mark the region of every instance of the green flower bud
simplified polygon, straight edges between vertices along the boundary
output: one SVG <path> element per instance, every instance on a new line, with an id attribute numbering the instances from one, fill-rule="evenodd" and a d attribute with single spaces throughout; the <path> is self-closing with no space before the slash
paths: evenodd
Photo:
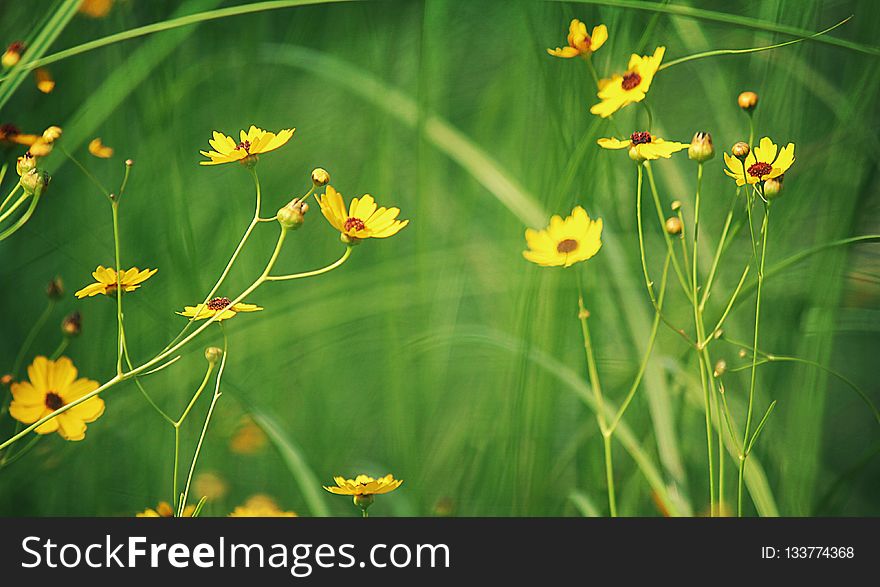
<path id="1" fill-rule="evenodd" d="M 696 132 L 688 149 L 688 154 L 689 158 L 701 163 L 709 160 L 714 157 L 714 149 L 711 134 L 704 132 Z"/>
<path id="2" fill-rule="evenodd" d="M 748 144 L 741 141 L 734 144 L 731 150 L 732 154 L 739 160 L 744 161 L 750 152 L 750 148 Z"/>
<path id="3" fill-rule="evenodd" d="M 330 181 L 330 175 L 325 169 L 321 168 L 317 168 L 312 171 L 311 175 L 311 179 L 313 183 L 316 187 L 321 187 L 327 185 Z"/>
<path id="4" fill-rule="evenodd" d="M 16 170 L 19 176 L 22 176 L 27 173 L 36 168 L 37 160 L 29 151 L 22 156 L 18 157 L 16 166 Z"/>
<path id="5" fill-rule="evenodd" d="M 665 222 L 665 229 L 668 234 L 672 235 L 676 235 L 681 234 L 683 228 L 682 223 L 678 217 L 674 216 L 668 218 Z"/>
<path id="6" fill-rule="evenodd" d="M 303 200 L 295 198 L 285 206 L 277 211 L 276 218 L 282 227 L 293 230 L 298 229 L 304 222 L 304 217 L 309 208 L 308 204 Z"/>
<path id="7" fill-rule="evenodd" d="M 223 354 L 223 350 L 216 346 L 212 346 L 205 349 L 205 358 L 209 363 L 214 364 L 218 362 L 222 358 Z"/>
<path id="8" fill-rule="evenodd" d="M 39 196 L 44 192 L 50 181 L 50 175 L 44 171 L 36 169 L 32 169 L 32 170 L 21 176 L 20 182 L 25 192 Z"/>
<path id="9" fill-rule="evenodd" d="M 784 176 L 780 175 L 779 177 L 765 180 L 763 183 L 763 194 L 766 199 L 773 199 L 779 197 L 783 189 L 783 180 Z"/>

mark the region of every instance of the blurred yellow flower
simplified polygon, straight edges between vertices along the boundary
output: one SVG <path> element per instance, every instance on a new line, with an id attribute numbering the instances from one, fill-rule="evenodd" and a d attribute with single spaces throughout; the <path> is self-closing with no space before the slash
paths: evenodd
<path id="1" fill-rule="evenodd" d="M 572 58 L 581 55 L 587 57 L 597 50 L 605 43 L 608 38 L 607 28 L 604 24 L 594 27 L 590 35 L 587 34 L 586 25 L 577 19 L 573 19 L 570 24 L 567 38 L 568 46 L 561 48 L 551 49 L 547 49 L 548 53 L 553 56 L 565 58 Z"/>
<path id="2" fill-rule="evenodd" d="M 647 132 L 633 132 L 629 139 L 624 141 L 614 138 L 604 138 L 597 140 L 600 147 L 607 149 L 624 149 L 628 147 L 631 151 L 630 156 L 635 160 L 653 160 L 661 157 L 670 158 L 672 154 L 688 148 L 689 144 L 672 141 L 666 141 Z"/>
<path id="3" fill-rule="evenodd" d="M 724 170 L 725 174 L 735 179 L 738 186 L 742 186 L 746 183 L 753 184 L 769 179 L 773 179 L 782 176 L 791 166 L 795 160 L 794 153 L 795 146 L 792 142 L 780 150 L 768 137 L 764 137 L 760 140 L 760 144 L 749 152 L 743 162 L 725 152 L 724 157 L 728 169 Z"/>
<path id="4" fill-rule="evenodd" d="M 160 517 L 169 518 L 174 517 L 174 512 L 171 506 L 168 502 L 163 501 L 158 504 L 156 508 L 148 508 L 144 511 L 137 514 L 136 517 Z M 195 505 L 189 505 L 184 508 L 183 517 L 192 517 L 195 510 Z"/>
<path id="5" fill-rule="evenodd" d="M 398 488 L 403 482 L 403 480 L 395 480 L 393 475 L 389 474 L 384 477 L 376 479 L 366 475 L 359 475 L 354 479 L 347 479 L 341 476 L 333 477 L 337 486 L 324 486 L 325 490 L 338 495 L 363 496 L 379 495 L 391 492 Z"/>
<path id="6" fill-rule="evenodd" d="M 3 67 L 8 68 L 14 67 L 20 60 L 21 56 L 25 49 L 24 43 L 20 41 L 15 41 L 8 46 L 6 50 L 0 58 L 0 63 Z"/>
<path id="7" fill-rule="evenodd" d="M 38 135 L 26 133 L 22 133 L 18 127 L 10 123 L 7 123 L 0 125 L 0 143 L 13 144 L 28 146 L 32 145 L 42 137 Z"/>
<path id="8" fill-rule="evenodd" d="M 39 68 L 34 71 L 36 85 L 39 91 L 45 94 L 51 93 L 55 87 L 55 82 L 49 70 L 45 68 Z"/>
<path id="9" fill-rule="evenodd" d="M 240 130 L 240 141 L 236 142 L 232 137 L 214 131 L 209 143 L 214 150 L 210 151 L 200 151 L 201 154 L 209 158 L 209 161 L 200 161 L 200 165 L 214 165 L 244 160 L 246 158 L 277 149 L 287 143 L 294 134 L 295 129 L 284 129 L 275 134 L 251 125 L 248 131 Z"/>
<path id="10" fill-rule="evenodd" d="M 101 18 L 107 15 L 112 8 L 115 0 L 83 0 L 78 9 L 80 13 L 92 18 Z"/>
<path id="11" fill-rule="evenodd" d="M 284 511 L 280 509 L 274 499 L 268 496 L 261 494 L 257 494 L 250 497 L 243 505 L 236 507 L 228 517 L 298 517 L 296 513 L 292 511 Z"/>
<path id="12" fill-rule="evenodd" d="M 225 480 L 217 474 L 212 472 L 205 472 L 196 476 L 193 483 L 193 488 L 196 494 L 204 497 L 211 501 L 218 500 L 225 496 L 228 490 L 228 486 Z"/>
<path id="13" fill-rule="evenodd" d="M 590 112 L 605 118 L 631 103 L 641 101 L 645 98 L 654 77 L 659 68 L 665 52 L 665 46 L 657 48 L 652 56 L 640 56 L 635 53 L 631 56 L 627 70 L 624 74 L 616 74 L 599 82 L 598 98 L 602 101 L 591 107 Z"/>
<path id="14" fill-rule="evenodd" d="M 98 388 L 98 381 L 77 377 L 78 372 L 69 358 L 63 356 L 55 362 L 42 356 L 38 356 L 28 368 L 28 382 L 16 382 L 11 385 L 12 401 L 9 407 L 9 412 L 12 417 L 25 424 L 31 424 Z M 57 431 L 62 438 L 73 441 L 82 440 L 85 436 L 87 424 L 95 421 L 103 414 L 105 407 L 103 400 L 95 396 L 76 406 L 71 408 L 36 428 L 37 434 L 48 434 Z"/>
<path id="15" fill-rule="evenodd" d="M 575 263 L 589 259 L 597 253 L 601 247 L 602 219 L 591 220 L 585 210 L 578 205 L 567 218 L 563 219 L 557 215 L 552 216 L 548 227 L 542 230 L 526 229 L 525 236 L 529 249 L 522 253 L 527 260 L 542 266 L 561 266 L 568 267 Z"/>
<path id="16" fill-rule="evenodd" d="M 207 304 L 200 304 L 197 306 L 185 306 L 184 311 L 176 314 L 187 317 L 193 317 L 197 320 L 207 319 L 218 315 L 217 321 L 225 320 L 233 317 L 240 312 L 253 312 L 262 310 L 263 308 L 253 304 L 243 303 L 237 303 L 230 306 L 231 300 L 225 297 L 215 297 L 207 302 Z"/>
<path id="17" fill-rule="evenodd" d="M 101 138 L 98 137 L 89 142 L 88 149 L 89 153 L 96 157 L 105 159 L 113 156 L 114 148 L 104 145 Z"/>
<path id="18" fill-rule="evenodd" d="M 111 295 L 115 294 L 117 287 L 117 276 L 116 272 L 113 268 L 105 267 L 99 265 L 96 270 L 92 274 L 97 282 L 88 285 L 75 293 L 77 298 L 89 297 L 101 294 L 106 295 Z M 139 288 L 141 284 L 157 272 L 157 269 L 151 269 L 139 270 L 136 266 L 128 270 L 123 270 L 119 279 L 123 292 L 130 292 Z"/>
<path id="19" fill-rule="evenodd" d="M 378 207 L 371 195 L 367 194 L 359 198 L 353 198 L 347 212 L 343 196 L 332 187 L 328 185 L 324 194 L 320 196 L 318 200 L 322 213 L 332 226 L 341 232 L 343 236 L 353 242 L 368 238 L 386 238 L 394 235 L 407 225 L 409 220 L 400 221 L 396 219 L 401 210 L 395 207 L 390 208 Z"/>
<path id="20" fill-rule="evenodd" d="M 248 416 L 244 416 L 238 428 L 230 441 L 230 450 L 234 453 L 244 455 L 249 455 L 257 453 L 266 446 L 268 440 L 262 429 Z"/>

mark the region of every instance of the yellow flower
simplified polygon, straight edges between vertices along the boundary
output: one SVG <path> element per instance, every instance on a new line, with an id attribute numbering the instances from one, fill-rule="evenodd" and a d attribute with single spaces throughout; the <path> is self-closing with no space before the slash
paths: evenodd
<path id="1" fill-rule="evenodd" d="M 9 407 L 9 412 L 12 417 L 25 424 L 31 424 L 98 388 L 98 382 L 90 379 L 82 378 L 77 379 L 77 370 L 69 358 L 63 356 L 55 362 L 42 356 L 38 356 L 28 368 L 29 382 L 16 382 L 11 385 L 12 401 Z M 37 434 L 48 434 L 57 431 L 65 440 L 78 441 L 85 438 L 86 424 L 93 422 L 103 414 L 105 407 L 103 400 L 95 396 L 76 406 L 71 408 L 36 428 Z"/>
<path id="2" fill-rule="evenodd" d="M 616 74 L 599 82 L 598 98 L 602 101 L 591 107 L 590 112 L 605 118 L 631 103 L 641 101 L 645 98 L 648 91 L 665 53 L 665 46 L 657 48 L 652 56 L 640 56 L 635 53 L 631 56 L 627 70 L 624 74 Z"/>
<path id="3" fill-rule="evenodd" d="M 794 144 L 790 143 L 781 150 L 768 137 L 764 137 L 760 140 L 760 144 L 749 152 L 743 162 L 725 152 L 724 157 L 727 167 L 724 171 L 727 175 L 735 179 L 738 186 L 746 184 L 756 184 L 761 181 L 780 177 L 790 168 L 794 161 Z"/>
<path id="4" fill-rule="evenodd" d="M 42 138 L 38 135 L 26 133 L 22 133 L 18 127 L 10 123 L 6 123 L 1 125 L 0 126 L 0 143 L 9 144 L 17 144 L 26 146 L 30 146 Z"/>
<path id="5" fill-rule="evenodd" d="M 35 70 L 35 82 L 39 91 L 46 94 L 51 93 L 55 87 L 55 82 L 49 70 L 45 68 L 39 68 Z"/>
<path id="6" fill-rule="evenodd" d="M 548 53 L 553 56 L 565 58 L 572 58 L 581 55 L 587 57 L 600 48 L 606 41 L 608 37 L 607 27 L 604 24 L 594 27 L 590 36 L 587 33 L 586 25 L 577 19 L 573 19 L 570 24 L 569 31 L 567 38 L 568 46 L 563 48 L 547 49 Z"/>
<path id="7" fill-rule="evenodd" d="M 598 140 L 598 144 L 604 149 L 619 149 L 630 148 L 630 157 L 636 160 L 653 160 L 661 157 L 670 158 L 672 154 L 688 148 L 688 144 L 672 141 L 666 141 L 647 132 L 634 132 L 626 142 L 615 138 L 603 138 Z"/>
<path id="8" fill-rule="evenodd" d="M 237 430 L 230 441 L 230 450 L 234 453 L 244 455 L 251 455 L 257 453 L 265 447 L 268 441 L 266 434 L 263 431 L 248 415 L 242 418 Z"/>
<path id="9" fill-rule="evenodd" d="M 228 517 L 298 517 L 296 513 L 292 511 L 284 511 L 279 508 L 277 504 L 271 497 L 260 494 L 252 495 L 243 505 L 237 507 Z"/>
<path id="10" fill-rule="evenodd" d="M 197 320 L 207 319 L 218 315 L 217 321 L 225 320 L 233 317 L 240 312 L 253 312 L 262 310 L 263 308 L 253 304 L 243 303 L 237 303 L 230 306 L 231 300 L 225 297 L 215 297 L 207 302 L 207 304 L 200 304 L 197 306 L 185 306 L 184 311 L 176 314 L 187 317 L 193 317 Z"/>
<path id="11" fill-rule="evenodd" d="M 89 142 L 88 150 L 93 156 L 106 159 L 112 157 L 115 150 L 111 147 L 104 145 L 101 138 L 98 137 Z"/>
<path id="12" fill-rule="evenodd" d="M 381 495 L 396 490 L 403 482 L 403 480 L 395 480 L 393 475 L 389 474 L 384 477 L 376 479 L 366 475 L 359 475 L 354 479 L 346 479 L 340 476 L 334 477 L 336 486 L 324 486 L 325 490 L 338 495 L 363 496 Z"/>
<path id="13" fill-rule="evenodd" d="M 96 270 L 92 274 L 97 282 L 88 285 L 75 293 L 77 298 L 91 297 L 99 294 L 110 295 L 115 294 L 117 286 L 117 276 L 116 271 L 112 268 L 106 268 L 99 265 Z M 141 284 L 157 272 L 157 269 L 146 269 L 141 271 L 136 266 L 128 270 L 123 270 L 119 279 L 123 292 L 130 292 L 139 288 Z"/>
<path id="14" fill-rule="evenodd" d="M 592 220 L 581 206 L 576 206 L 569 217 L 563 219 L 555 214 L 551 219 L 548 227 L 543 230 L 526 229 L 525 235 L 529 250 L 523 251 L 523 256 L 529 261 L 544 266 L 561 266 L 568 267 L 575 263 L 589 259 L 597 253 L 601 247 L 601 234 L 604 222 L 600 219 Z"/>
<path id="15" fill-rule="evenodd" d="M 324 194 L 318 200 L 322 213 L 332 226 L 341 232 L 343 236 L 354 242 L 368 238 L 386 238 L 394 235 L 407 225 L 409 220 L 400 221 L 396 219 L 400 211 L 397 207 L 390 208 L 378 207 L 371 195 L 367 194 L 359 198 L 353 198 L 347 212 L 343 196 L 332 187 L 328 185 Z"/>
<path id="16" fill-rule="evenodd" d="M 171 506 L 168 502 L 163 501 L 158 504 L 156 508 L 148 508 L 143 512 L 136 514 L 136 517 L 158 517 L 169 518 L 174 517 L 174 512 Z M 195 505 L 189 505 L 184 508 L 183 517 L 192 517 L 195 510 Z"/>
<path id="17" fill-rule="evenodd" d="M 240 130 L 240 142 L 236 142 L 233 138 L 216 131 L 213 132 L 213 137 L 209 142 L 214 151 L 200 151 L 201 154 L 209 158 L 209 161 L 200 161 L 200 165 L 214 165 L 238 161 L 277 149 L 287 143 L 294 134 L 295 129 L 284 129 L 275 134 L 251 125 L 248 131 Z"/>

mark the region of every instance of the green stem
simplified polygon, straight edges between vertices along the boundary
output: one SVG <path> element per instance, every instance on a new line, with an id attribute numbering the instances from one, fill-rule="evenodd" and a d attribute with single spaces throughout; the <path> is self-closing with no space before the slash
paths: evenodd
<path id="1" fill-rule="evenodd" d="M 25 192 L 15 202 L 11 207 L 0 215 L 0 222 L 2 222 L 15 212 L 32 194 Z"/>
<path id="2" fill-rule="evenodd" d="M 665 219 L 662 206 L 659 197 L 650 162 L 646 161 L 643 164 L 647 172 L 649 183 L 658 218 L 660 228 L 666 242 L 668 250 L 672 256 L 672 264 L 683 292 L 690 300 L 691 296 L 690 288 L 688 286 L 688 281 L 685 276 L 674 252 L 674 245 L 669 234 L 665 231 Z"/>
<path id="3" fill-rule="evenodd" d="M 10 192 L 0 205 L 0 212 L 2 212 L 9 202 L 15 195 L 20 188 L 22 187 L 20 182 L 15 184 L 15 185 Z"/>
<path id="4" fill-rule="evenodd" d="M 16 232 L 27 222 L 34 212 L 41 196 L 34 195 L 29 206 L 22 216 L 10 227 L 1 233 L 0 234 L 0 242 L 11 236 Z"/>
<path id="5" fill-rule="evenodd" d="M 123 371 L 123 355 L 125 346 L 123 326 L 123 312 L 122 299 L 123 295 L 122 284 L 122 271 L 120 249 L 119 214 L 118 215 L 119 204 L 118 200 L 112 200 L 111 204 L 113 224 L 113 230 L 116 272 L 116 291 L 115 291 L 117 303 L 117 331 L 118 337 L 117 358 L 116 365 L 117 375 L 121 375 Z"/>
<path id="6" fill-rule="evenodd" d="M 215 364 L 212 360 L 199 387 L 192 397 L 188 405 L 177 421 L 171 420 L 172 427 L 174 428 L 175 436 L 174 465 L 172 478 L 174 511 L 178 511 L 180 495 L 178 491 L 179 456 L 180 448 L 180 429 L 185 420 L 207 385 L 213 372 Z M 226 339 L 224 334 L 224 345 Z"/>
<path id="7" fill-rule="evenodd" d="M 64 336 L 58 346 L 55 350 L 50 357 L 51 360 L 57 360 L 66 349 L 70 342 L 70 336 Z"/>
<path id="8" fill-rule="evenodd" d="M 739 193 L 739 187 L 731 201 L 719 241 L 713 259 L 712 265 L 705 284 L 703 293 L 700 302 L 700 308 L 702 312 L 705 308 L 715 277 L 728 235 L 733 216 L 735 206 Z"/>
<path id="9" fill-rule="evenodd" d="M 56 303 L 56 300 L 50 298 L 46 307 L 35 322 L 24 341 L 16 357 L 11 373 L 15 377 L 17 377 L 27 354 L 40 330 L 43 328 L 46 322 L 51 315 Z"/>

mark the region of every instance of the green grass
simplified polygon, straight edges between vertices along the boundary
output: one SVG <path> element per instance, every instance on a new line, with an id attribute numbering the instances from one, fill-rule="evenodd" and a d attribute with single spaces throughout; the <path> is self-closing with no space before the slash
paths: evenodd
<path id="1" fill-rule="evenodd" d="M 572 272 L 535 267 L 522 259 L 523 231 L 579 204 L 605 219 L 602 251 L 577 269 L 584 278 L 603 387 L 613 407 L 623 400 L 645 347 L 653 315 L 641 275 L 635 221 L 635 169 L 623 153 L 599 150 L 595 139 L 613 134 L 612 126 L 588 114 L 596 89 L 582 61 L 552 59 L 543 49 L 563 43 L 570 18 L 609 25 L 610 41 L 593 57 L 601 75 L 624 67 L 630 53 L 666 45 L 668 61 L 702 51 L 767 46 L 855 17 L 827 38 L 760 53 L 694 60 L 660 72 L 649 94 L 659 135 L 687 142 L 696 130 L 711 131 L 719 154 L 704 169 L 700 260 L 707 271 L 732 193 L 719 152 L 748 135 L 748 121 L 734 101 L 742 89 L 758 91 L 757 133 L 797 145 L 797 161 L 773 210 L 767 266 L 823 243 L 880 231 L 877 136 L 880 75 L 875 36 L 880 17 L 871 2 L 698 1 L 661 3 L 398 1 L 319 4 L 223 18 L 114 43 L 50 63 L 57 90 L 42 96 L 27 75 L 0 82 L 0 120 L 37 133 L 52 123 L 65 127 L 64 144 L 108 187 L 118 186 L 126 157 L 136 161 L 121 209 L 123 264 L 160 269 L 142 289 L 126 298 L 126 328 L 135 362 L 149 359 L 185 322 L 172 312 L 200 301 L 222 269 L 253 212 L 252 180 L 237 164 L 206 169 L 197 164 L 213 129 L 230 134 L 253 123 L 268 129 L 297 127 L 291 143 L 259 161 L 266 216 L 308 188 L 310 169 L 322 165 L 346 196 L 368 193 L 400 208 L 411 225 L 391 240 L 363 243 L 341 269 L 319 279 L 265 285 L 249 299 L 267 310 L 230 321 L 225 383 L 198 468 L 224 477 L 230 493 L 205 505 L 205 515 L 224 515 L 253 493 L 267 493 L 303 515 L 359 515 L 348 500 L 317 491 L 335 475 L 394 473 L 406 482 L 395 494 L 377 499 L 372 515 L 432 515 L 440 501 L 462 516 L 607 515 L 603 450 L 587 378 Z M 773 399 L 778 402 L 749 461 L 748 515 L 880 515 L 878 421 L 848 384 L 811 365 L 782 362 L 760 367 L 756 419 Z M 90 181 L 57 150 L 46 163 L 53 182 L 26 227 L 0 244 L 0 371 L 7 370 L 46 303 L 41 291 L 55 274 L 63 276 L 68 291 L 29 353 L 51 353 L 61 339 L 56 324 L 73 308 L 83 312 L 84 332 L 66 351 L 85 376 L 104 381 L 115 373 L 116 315 L 112 299 L 74 299 L 96 265 L 114 263 L 110 208 Z M 174 434 L 129 382 L 106 393 L 107 410 L 79 444 L 50 436 L 0 474 L 0 515 L 129 515 L 170 497 Z M 874 359 L 880 351 L 880 260 L 877 242 L 860 242 L 814 254 L 767 276 L 763 299 L 761 349 L 816 361 L 844 375 L 878 404 Z M 705 427 L 697 362 L 679 337 L 662 327 L 645 379 L 615 438 L 614 459 L 620 515 L 661 515 L 658 501 L 674 514 L 699 514 L 708 511 Z M 111 34 L 237 3 L 215 0 L 120 2 L 103 21 L 75 16 L 53 33 L 39 54 L 49 55 Z M 178 363 L 142 381 L 165 409 L 179 414 L 204 374 L 203 348 L 220 340 L 212 333 L 191 346 Z M 336 236 L 313 205 L 303 228 L 291 235 L 278 266 L 281 273 L 321 267 L 342 253 Z M 692 216 L 696 165 L 682 155 L 653 165 L 663 203 L 682 200 L 686 220 Z M 0 40 L 36 39 L 36 28 L 64 3 L 41 1 L 5 5 Z M 746 230 L 733 241 L 709 303 L 707 322 L 715 323 L 752 252 Z M 277 237 L 274 225 L 259 225 L 223 293 L 240 292 L 261 270 Z M 246 412 L 266 428 L 273 443 L 253 457 L 232 454 L 228 442 Z M 751 341 L 755 290 L 749 286 L 724 327 L 733 339 Z M 722 378 L 741 429 L 749 377 L 748 369 Z M 651 275 L 659 275 L 666 249 L 650 208 L 645 211 Z M 666 307 L 673 322 L 691 326 L 691 309 L 671 279 Z M 183 434 L 185 460 L 192 452 L 210 396 L 205 394 Z M 113 160 L 91 159 L 84 147 L 96 135 L 117 150 Z M 643 123 L 641 109 L 632 105 L 614 117 L 624 132 Z M 734 346 L 716 344 L 711 352 L 732 366 L 745 364 Z M 728 454 L 725 502 L 734 506 L 735 460 Z M 0 441 L 14 431 L 8 419 L 0 423 Z"/>

